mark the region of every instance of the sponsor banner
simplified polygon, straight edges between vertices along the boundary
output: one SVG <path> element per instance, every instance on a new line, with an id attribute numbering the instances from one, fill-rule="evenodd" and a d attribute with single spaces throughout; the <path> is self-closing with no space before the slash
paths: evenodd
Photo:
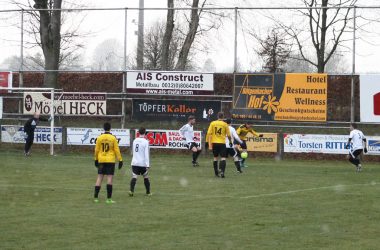
<path id="1" fill-rule="evenodd" d="M 133 113 L 132 118 L 140 120 L 153 120 L 170 121 L 174 119 L 186 121 L 189 115 L 194 115 L 198 120 L 202 120 L 209 121 L 217 119 L 217 114 L 221 109 L 221 101 L 201 101 L 167 100 L 160 100 L 138 99 L 133 99 Z"/>
<path id="2" fill-rule="evenodd" d="M 0 72 L 0 87 L 8 88 L 12 88 L 12 84 L 13 76 L 12 72 Z M 6 90 L 0 90 L 0 93 L 5 93 L 8 91 Z M 11 92 L 9 89 L 8 92 Z"/>
<path id="3" fill-rule="evenodd" d="M 86 146 L 95 145 L 96 143 L 96 138 L 103 133 L 104 133 L 104 130 L 99 128 L 67 128 L 67 145 L 88 145 Z M 129 147 L 130 145 L 130 130 L 128 129 L 111 129 L 111 133 L 117 138 L 119 145 L 120 146 L 124 146 Z"/>
<path id="4" fill-rule="evenodd" d="M 260 133 L 263 134 L 263 137 L 255 137 L 252 135 L 250 133 L 248 137 L 247 135 L 246 145 L 247 143 L 247 151 L 262 152 L 277 152 L 278 148 L 278 139 L 277 141 L 278 134 L 276 133 Z"/>
<path id="5" fill-rule="evenodd" d="M 2 125 L 1 128 L 1 140 L 2 142 L 13 143 L 25 143 L 25 135 L 24 131 L 23 126 L 15 125 Z M 50 132 L 51 131 L 50 127 L 39 126 L 35 129 L 34 138 L 34 143 L 39 144 L 49 144 L 51 143 Z M 54 144 L 62 144 L 62 130 L 64 130 L 60 127 L 56 127 L 55 129 L 54 127 Z"/>
<path id="6" fill-rule="evenodd" d="M 380 137 L 369 136 L 368 138 L 367 136 L 367 144 L 368 154 L 376 155 L 380 155 Z"/>
<path id="7" fill-rule="evenodd" d="M 67 92 L 64 93 L 56 93 L 54 96 L 54 113 L 57 115 L 102 115 L 106 114 L 106 93 L 89 93 Z M 50 114 L 51 102 L 51 93 L 33 92 L 24 92 L 24 106 L 23 110 L 24 114 L 33 114 L 34 112 L 38 112 L 41 114 Z"/>
<path id="8" fill-rule="evenodd" d="M 380 122 L 380 75 L 360 75 L 360 116 L 361 122 Z"/>
<path id="9" fill-rule="evenodd" d="M 327 74 L 308 74 L 304 73 L 300 74 L 291 73 L 289 74 L 235 74 L 234 80 L 233 108 L 232 113 L 234 119 L 264 120 L 270 121 L 274 120 L 297 121 L 326 121 L 327 113 Z"/>
<path id="10" fill-rule="evenodd" d="M 4 118 L 3 117 L 3 97 L 0 97 L 0 119 Z"/>
<path id="11" fill-rule="evenodd" d="M 146 138 L 149 142 L 151 148 L 156 148 L 177 149 L 187 149 L 185 145 L 186 145 L 186 141 L 183 139 L 178 130 L 147 130 L 146 137 Z M 201 131 L 194 131 L 195 141 L 196 142 L 201 144 L 199 145 L 202 145 L 201 140 Z M 135 136 L 137 137 L 139 136 L 138 129 L 136 129 Z"/>
<path id="12" fill-rule="evenodd" d="M 335 135 L 313 134 L 284 134 L 284 152 L 299 153 L 313 153 L 336 154 L 347 154 L 349 149 L 345 149 L 349 136 L 350 135 Z"/>
<path id="13" fill-rule="evenodd" d="M 131 71 L 127 73 L 127 92 L 132 93 L 157 94 L 158 95 L 206 95 L 213 94 L 214 88 L 214 81 L 213 74 L 208 73 L 178 72 L 169 72 L 147 71 Z"/>

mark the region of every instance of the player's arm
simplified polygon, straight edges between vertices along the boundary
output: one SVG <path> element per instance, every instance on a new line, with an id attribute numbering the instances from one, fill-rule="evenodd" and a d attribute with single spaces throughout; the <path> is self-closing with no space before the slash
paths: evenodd
<path id="1" fill-rule="evenodd" d="M 181 127 L 179 131 L 179 132 L 183 139 L 184 138 L 185 138 L 186 125 L 185 125 Z"/>
<path id="2" fill-rule="evenodd" d="M 31 124 L 31 120 L 33 119 L 29 119 L 24 125 L 24 131 L 25 133 L 29 133 L 30 132 Z"/>
<path id="3" fill-rule="evenodd" d="M 97 139 L 96 142 L 94 156 L 95 165 L 97 168 L 99 164 L 98 163 L 98 156 L 100 149 L 100 144 L 101 144 L 99 139 Z"/>
<path id="4" fill-rule="evenodd" d="M 353 137 L 353 133 L 351 132 L 350 131 L 349 139 L 348 140 L 345 148 L 348 149 L 350 148 L 351 141 Z"/>
<path id="5" fill-rule="evenodd" d="M 368 152 L 367 147 L 367 140 L 365 136 L 364 135 L 363 133 L 362 136 L 362 141 L 364 145 L 364 153 L 367 153 Z"/>
<path id="6" fill-rule="evenodd" d="M 226 124 L 225 127 L 226 130 L 226 134 L 228 138 L 230 145 L 230 147 L 233 143 L 233 139 L 230 132 L 229 126 Z"/>
<path id="7" fill-rule="evenodd" d="M 258 137 L 262 137 L 263 135 L 258 133 L 251 128 L 250 127 L 249 131 L 253 136 Z"/>
<path id="8" fill-rule="evenodd" d="M 120 150 L 118 143 L 118 141 L 116 137 L 115 136 L 114 143 L 114 148 L 115 154 L 119 162 L 118 168 L 121 169 L 123 165 L 123 162 Z"/>
<path id="9" fill-rule="evenodd" d="M 212 138 L 213 124 L 212 122 L 209 126 L 206 136 L 206 148 L 208 147 L 210 150 L 212 146 L 211 140 Z"/>
<path id="10" fill-rule="evenodd" d="M 150 167 L 150 161 L 149 156 L 150 158 L 149 151 L 149 143 L 147 140 L 144 152 L 145 163 L 146 167 Z"/>

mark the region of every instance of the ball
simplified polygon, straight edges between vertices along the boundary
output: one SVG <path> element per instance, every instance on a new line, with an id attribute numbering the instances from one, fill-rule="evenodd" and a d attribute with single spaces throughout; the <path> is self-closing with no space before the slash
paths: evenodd
<path id="1" fill-rule="evenodd" d="M 241 158 L 244 159 L 246 159 L 248 157 L 248 153 L 246 152 L 242 152 L 241 154 Z"/>

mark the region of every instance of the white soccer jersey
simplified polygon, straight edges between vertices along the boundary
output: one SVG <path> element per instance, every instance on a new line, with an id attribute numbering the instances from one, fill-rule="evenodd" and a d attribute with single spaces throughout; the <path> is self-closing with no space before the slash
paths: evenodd
<path id="1" fill-rule="evenodd" d="M 149 154 L 149 141 L 142 137 L 138 137 L 133 141 L 133 145 L 132 149 L 133 151 L 133 155 L 131 165 L 133 166 L 146 167 L 150 167 Z"/>
<path id="2" fill-rule="evenodd" d="M 179 131 L 180 135 L 185 138 L 186 142 L 186 143 L 190 143 L 194 142 L 194 133 L 193 126 L 189 124 L 185 124 Z"/>
<path id="3" fill-rule="evenodd" d="M 230 132 L 232 139 L 234 139 L 238 141 L 239 143 L 243 143 L 242 142 L 238 135 L 237 134 L 237 133 L 234 127 L 230 126 L 229 125 Z M 229 141 L 227 136 L 226 138 L 226 148 L 232 148 L 229 145 Z"/>
<path id="4" fill-rule="evenodd" d="M 352 148 L 352 152 L 353 151 L 360 149 L 363 149 L 363 139 L 365 139 L 365 138 L 364 134 L 359 130 L 355 129 L 351 131 L 350 134 L 349 138 L 351 139 Z"/>

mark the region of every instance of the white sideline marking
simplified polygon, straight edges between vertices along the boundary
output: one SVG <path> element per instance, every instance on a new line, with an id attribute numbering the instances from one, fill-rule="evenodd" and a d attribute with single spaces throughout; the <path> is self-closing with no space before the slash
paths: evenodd
<path id="1" fill-rule="evenodd" d="M 289 194 L 319 190 L 326 189 L 335 189 L 339 190 L 345 187 L 364 186 L 370 186 L 379 185 L 380 182 L 374 182 L 374 181 L 370 183 L 356 184 L 338 185 L 318 187 L 305 189 L 292 190 L 280 192 L 260 194 L 240 197 L 235 196 L 211 195 L 210 196 L 204 195 L 194 195 L 183 193 L 167 193 L 157 192 L 156 195 L 177 196 L 184 196 L 198 198 L 205 198 L 209 199 L 216 198 L 232 198 L 243 199 L 258 198 L 272 196 L 279 196 Z M 58 187 L 44 186 L 22 185 L 14 185 L 0 184 L 0 188 L 16 188 L 39 189 L 43 189 L 47 191 L 54 190 L 83 191 L 91 191 L 91 188 L 78 188 Z"/>

